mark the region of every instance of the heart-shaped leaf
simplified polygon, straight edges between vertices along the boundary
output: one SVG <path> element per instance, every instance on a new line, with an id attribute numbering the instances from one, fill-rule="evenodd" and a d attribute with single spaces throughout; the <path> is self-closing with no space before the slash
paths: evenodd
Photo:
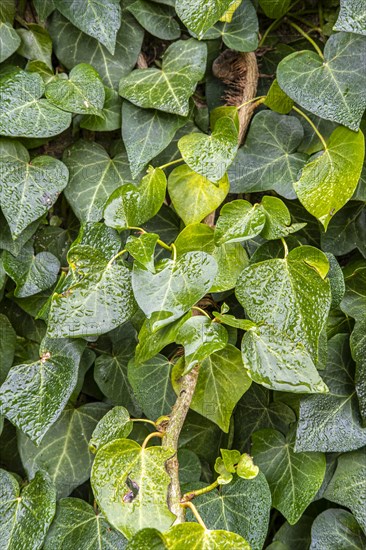
<path id="1" fill-rule="evenodd" d="M 220 215 L 217 221 L 215 229 L 215 243 L 218 245 L 223 243 L 240 242 L 251 239 L 258 235 L 262 230 L 265 224 L 265 213 L 260 209 L 258 204 L 254 205 L 244 200 L 236 200 L 226 204 L 221 208 Z"/>
<path id="2" fill-rule="evenodd" d="M 5 272 L 15 281 L 16 285 L 14 292 L 14 296 L 18 298 L 24 298 L 38 293 L 49 288 L 56 282 L 60 267 L 60 262 L 54 255 L 48 252 L 41 252 L 35 256 L 32 244 L 27 243 L 22 249 L 18 256 L 15 257 L 8 252 L 4 252 L 3 259 L 3 264 Z"/>
<path id="3" fill-rule="evenodd" d="M 364 91 L 366 84 L 365 61 L 366 51 L 366 38 L 350 33 L 340 32 L 332 35 L 327 42 L 324 49 L 324 60 L 315 52 L 305 50 L 291 54 L 280 62 L 277 69 L 277 79 L 280 86 L 295 102 L 309 111 L 325 119 L 335 121 L 353 130 L 358 130 L 361 119 L 366 106 Z"/>
<path id="4" fill-rule="evenodd" d="M 108 411 L 110 407 L 103 402 L 85 404 L 76 409 L 68 404 L 59 418 L 49 430 L 38 446 L 22 432 L 18 431 L 18 446 L 23 465 L 30 479 L 40 470 L 47 471 L 56 487 L 58 499 L 67 496 L 77 487 L 89 479 L 93 456 L 88 447 L 89 440 L 98 422 Z"/>
<path id="5" fill-rule="evenodd" d="M 179 115 L 187 116 L 189 112 L 189 100 L 195 89 L 198 81 L 203 78 L 206 65 L 207 50 L 205 44 L 193 39 L 178 41 L 170 45 L 163 56 L 162 69 L 151 68 L 134 70 L 129 76 L 121 78 L 119 90 L 120 95 L 134 104 L 144 108 L 152 108 Z"/>
<path id="6" fill-rule="evenodd" d="M 0 96 L 2 99 L 0 106 L 0 134 L 7 136 L 16 137 L 42 138 L 56 135 L 68 128 L 71 122 L 71 114 L 62 111 L 45 99 L 41 99 L 45 91 L 45 85 L 40 75 L 36 73 L 31 73 L 18 69 L 12 71 L 6 72 L 0 76 Z"/>
<path id="7" fill-rule="evenodd" d="M 153 313 L 160 313 L 159 318 L 155 320 L 154 325 L 155 330 L 166 325 L 179 318 L 204 296 L 210 289 L 217 272 L 217 264 L 214 258 L 205 252 L 189 252 L 184 254 L 177 260 L 171 259 L 163 261 L 157 268 L 156 273 L 152 273 L 140 265 L 134 263 L 132 278 L 132 284 L 136 300 L 139 306 L 149 319 Z"/>
<path id="8" fill-rule="evenodd" d="M 123 406 L 116 406 L 105 415 L 98 423 L 92 434 L 89 444 L 89 448 L 92 452 L 96 452 L 101 447 L 107 443 L 116 439 L 127 438 L 131 432 L 133 427 L 129 413 Z"/>
<path id="9" fill-rule="evenodd" d="M 169 176 L 168 181 L 168 191 L 175 209 L 186 225 L 193 224 L 199 222 L 218 207 L 223 201 L 229 191 L 229 182 L 226 174 L 216 185 L 203 176 L 190 169 L 186 164 L 173 170 Z"/>
<path id="10" fill-rule="evenodd" d="M 210 254 L 217 261 L 218 270 L 213 284 L 210 290 L 212 292 L 220 292 L 232 289 L 235 285 L 241 272 L 248 264 L 248 257 L 243 247 L 237 243 L 230 243 L 216 246 L 214 239 L 214 230 L 210 227 L 204 224 L 190 224 L 179 235 L 175 243 L 178 256 L 193 250 L 200 251 Z"/>
<path id="11" fill-rule="evenodd" d="M 322 375 L 329 388 L 329 394 L 324 396 L 311 396 L 302 398 L 300 402 L 300 411 L 296 439 L 296 451 L 346 452 L 366 445 L 366 429 L 362 427 L 357 398 L 355 393 L 354 380 L 354 370 L 348 342 L 348 335 L 342 334 L 337 334 L 328 342 L 328 355 L 327 366 Z"/>
<path id="12" fill-rule="evenodd" d="M 105 85 L 116 90 L 121 76 L 128 74 L 134 67 L 141 49 L 144 34 L 143 30 L 130 13 L 123 10 L 121 25 L 117 33 L 114 56 L 100 42 L 85 34 L 56 11 L 52 14 L 47 23 L 53 42 L 56 56 L 66 68 L 71 69 L 79 63 L 87 63 L 93 66 L 101 77 Z"/>
<path id="13" fill-rule="evenodd" d="M 295 453 L 293 448 L 294 440 L 294 432 L 290 433 L 286 439 L 278 430 L 264 429 L 253 434 L 253 441 L 252 452 L 255 462 L 264 473 L 271 489 L 272 497 L 272 506 L 281 512 L 292 526 L 296 523 L 315 496 L 323 481 L 326 468 L 325 454 L 319 453 Z"/>
<path id="14" fill-rule="evenodd" d="M 62 190 L 66 187 L 68 180 L 68 169 L 60 160 L 47 156 L 38 156 L 31 160 L 28 151 L 20 143 L 16 142 L 16 152 L 14 156 L 4 156 L 0 162 L 0 203 L 14 238 L 18 237 L 30 223 L 39 218 L 53 206 Z"/>
<path id="15" fill-rule="evenodd" d="M 200 38 L 202 38 L 206 31 L 216 23 L 226 12 L 232 3 L 232 0 L 210 0 L 207 2 L 203 3 L 199 0 L 180 0 L 176 5 L 176 9 L 178 16 L 188 29 L 194 33 Z"/>
<path id="16" fill-rule="evenodd" d="M 142 109 L 125 100 L 122 107 L 122 136 L 131 166 L 131 174 L 135 178 L 147 164 L 152 159 L 164 150 L 170 143 L 178 129 L 185 124 L 187 119 L 181 116 L 150 109 Z"/>
<path id="17" fill-rule="evenodd" d="M 63 160 L 70 172 L 70 179 L 64 194 L 79 220 L 89 222 L 96 222 L 102 219 L 104 206 L 111 193 L 126 181 L 132 181 L 125 152 L 122 146 L 118 146 L 115 154 L 110 156 L 100 144 L 84 140 L 79 140 L 64 151 Z"/>
<path id="18" fill-rule="evenodd" d="M 278 391 L 286 391 L 296 393 L 325 393 L 329 390 L 319 375 L 309 354 L 301 343 L 295 343 L 288 335 L 268 326 L 264 325 L 250 330 L 244 336 L 242 342 L 242 354 L 245 367 L 252 380 L 270 389 L 274 389 Z"/>
<path id="19" fill-rule="evenodd" d="M 164 531 L 173 523 L 175 516 L 170 511 L 167 504 L 167 492 L 170 479 L 165 469 L 165 461 L 174 454 L 173 450 L 155 446 L 146 448 L 141 447 L 137 442 L 127 439 L 119 439 L 106 444 L 97 452 L 92 469 L 91 480 L 94 494 L 98 504 L 108 520 L 115 528 L 123 533 L 129 539 L 141 529 L 150 527 Z"/>
<path id="20" fill-rule="evenodd" d="M 44 63 L 52 72 L 52 40 L 47 30 L 41 25 L 31 23 L 27 23 L 27 28 L 20 28 L 16 31 L 21 39 L 21 44 L 17 51 L 22 56 L 29 60 L 36 60 Z"/>
<path id="21" fill-rule="evenodd" d="M 125 548 L 127 542 L 121 533 L 111 529 L 110 525 L 99 511 L 94 510 L 92 506 L 83 500 L 76 498 L 66 498 L 59 501 L 55 517 L 51 527 L 47 534 L 44 546 L 44 550 L 61 550 L 66 546 L 75 546 L 92 550 L 100 549 L 121 550 Z"/>
<path id="22" fill-rule="evenodd" d="M 178 147 L 184 160 L 191 169 L 213 182 L 217 182 L 223 178 L 227 169 L 235 158 L 238 146 L 238 131 L 233 120 L 228 117 L 222 117 L 217 120 L 211 136 L 200 133 L 193 133 L 183 136 L 178 143 Z"/>
<path id="23" fill-rule="evenodd" d="M 223 349 L 212 354 L 202 361 L 195 390 L 191 404 L 191 408 L 203 416 L 214 422 L 226 433 L 229 431 L 230 421 L 234 407 L 242 396 L 250 387 L 251 381 L 244 367 L 241 355 L 239 350 L 230 344 Z M 172 381 L 175 391 L 179 396 L 181 378 L 185 367 L 182 359 L 175 364 L 172 374 Z"/>
<path id="24" fill-rule="evenodd" d="M 119 0 L 104 0 L 102 4 L 96 0 L 81 0 L 71 2 L 68 0 L 53 0 L 57 10 L 74 24 L 74 25 L 87 34 L 95 38 L 105 46 L 109 52 L 113 55 L 115 51 L 116 36 L 121 24 L 121 10 Z"/>
<path id="25" fill-rule="evenodd" d="M 185 374 L 198 363 L 202 361 L 211 354 L 224 348 L 228 342 L 228 334 L 225 328 L 220 324 L 204 316 L 193 316 L 182 325 L 178 332 L 176 342 L 184 346 L 185 356 Z"/>
<path id="26" fill-rule="evenodd" d="M 162 415 L 166 415 L 170 413 L 175 401 L 175 394 L 170 381 L 171 368 L 171 364 L 165 356 L 159 354 L 154 357 L 144 362 L 136 362 L 133 358 L 128 365 L 128 379 L 132 387 L 137 399 L 141 406 L 144 413 L 148 418 L 157 419 Z"/>
<path id="27" fill-rule="evenodd" d="M 29 548 L 41 548 L 45 537 L 55 514 L 56 504 L 56 496 L 54 486 L 45 472 L 37 472 L 33 480 L 21 490 L 16 477 L 4 470 L 0 470 L 0 483 L 2 490 L 0 506 L 0 514 L 2 518 L 1 537 L 3 547 L 10 550 L 23 546 Z"/>
<path id="28" fill-rule="evenodd" d="M 329 222 L 334 214 L 351 198 L 357 186 L 361 174 L 365 153 L 364 137 L 362 131 L 354 132 L 341 126 L 334 130 L 327 143 L 327 148 L 322 154 L 314 156 L 303 168 L 300 178 L 294 185 L 295 190 L 299 199 L 305 208 L 321 222 L 326 230 Z"/>
<path id="29" fill-rule="evenodd" d="M 50 337 L 73 337 L 97 335 L 107 332 L 120 325 L 132 316 L 136 307 L 132 292 L 130 268 L 119 258 L 115 258 L 119 252 L 120 242 L 117 235 L 111 230 L 100 224 L 92 224 L 82 227 L 77 243 L 69 250 L 68 257 L 71 271 L 62 288 L 55 292 L 51 300 L 48 322 L 48 329 Z"/>
<path id="30" fill-rule="evenodd" d="M 157 242 L 159 239 L 159 235 L 152 233 L 143 233 L 140 237 L 136 237 L 132 235 L 127 239 L 126 243 L 125 248 L 133 258 L 145 267 L 151 272 L 155 272 L 154 255 Z"/>
<path id="31" fill-rule="evenodd" d="M 40 350 L 40 359 L 34 363 L 19 365 L 12 367 L 0 391 L 0 404 L 3 414 L 38 445 L 48 430 L 58 418 L 70 397 L 77 381 L 78 369 L 81 355 L 85 345 L 82 341 L 56 340 L 43 341 Z"/>
<path id="32" fill-rule="evenodd" d="M 144 0 L 136 0 L 129 4 L 127 8 L 141 25 L 146 30 L 151 34 L 163 40 L 175 40 L 179 38 L 181 34 L 181 30 L 179 24 L 175 18 L 175 10 L 171 7 L 153 3 L 152 4 Z"/>
<path id="33" fill-rule="evenodd" d="M 304 131 L 301 124 L 297 118 L 291 116 L 283 115 L 270 111 L 262 111 L 255 116 L 252 123 L 244 146 L 239 149 L 237 157 L 229 169 L 228 173 L 232 192 L 236 193 L 275 190 L 282 196 L 289 198 L 295 198 L 293 184 L 298 178 L 298 174 L 308 158 L 306 154 L 296 152 L 304 136 Z"/>
<path id="34" fill-rule="evenodd" d="M 290 335 L 295 342 L 301 341 L 317 363 L 318 355 L 319 338 L 327 318 L 331 301 L 331 294 L 329 281 L 324 279 L 329 269 L 329 264 L 327 258 L 320 250 L 307 246 L 302 246 L 291 251 L 285 259 L 276 258 L 253 264 L 245 268 L 238 280 L 236 291 L 237 298 L 244 308 L 248 316 L 256 323 L 265 322 Z"/>
<path id="35" fill-rule="evenodd" d="M 235 10 L 230 21 L 224 22 L 220 22 L 215 25 L 214 29 L 219 32 L 225 45 L 229 48 L 241 52 L 250 52 L 255 51 L 258 46 L 258 20 L 256 11 L 251 1 L 249 0 L 239 2 L 239 6 Z M 230 7 L 228 11 L 229 12 L 233 9 Z"/>
<path id="36" fill-rule="evenodd" d="M 261 234 L 262 237 L 267 240 L 273 240 L 285 237 L 305 227 L 306 223 L 297 223 L 291 224 L 291 215 L 286 205 L 278 197 L 264 196 L 261 202 L 260 207 L 265 216 L 265 224 Z"/>
<path id="37" fill-rule="evenodd" d="M 106 225 L 115 229 L 122 230 L 131 227 L 139 227 L 159 212 L 165 198 L 167 181 L 164 172 L 159 168 L 149 167 L 147 174 L 141 181 L 138 186 L 128 183 L 123 185 L 114 191 L 106 203 L 104 210 L 104 216 Z"/>
<path id="38" fill-rule="evenodd" d="M 74 113 L 100 115 L 105 101 L 105 93 L 103 84 L 97 71 L 90 65 L 83 63 L 77 65 L 70 71 L 68 79 L 62 78 L 55 79 L 48 83 L 45 90 L 45 94 L 48 100 L 62 110 Z"/>

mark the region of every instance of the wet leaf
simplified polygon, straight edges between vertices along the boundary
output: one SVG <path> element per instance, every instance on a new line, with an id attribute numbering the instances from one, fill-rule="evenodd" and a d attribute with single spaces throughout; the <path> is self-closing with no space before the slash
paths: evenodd
<path id="1" fill-rule="evenodd" d="M 354 517 L 348 511 L 341 509 L 330 509 L 323 512 L 316 517 L 312 526 L 311 533 L 311 541 L 310 550 L 334 550 L 334 548 L 353 548 L 360 550 L 366 545 L 366 538 Z"/>
<path id="2" fill-rule="evenodd" d="M 21 43 L 21 41 L 17 33 L 10 23 L 4 22 L 0 20 L 0 64 L 4 61 L 9 57 L 17 50 Z"/>
<path id="3" fill-rule="evenodd" d="M 164 536 L 168 550 L 178 550 L 183 547 L 197 547 L 203 550 L 208 550 L 215 547 L 224 550 L 250 550 L 250 545 L 239 535 L 232 532 L 221 530 L 210 530 L 206 529 L 200 525 L 194 523 L 186 522 L 186 523 L 174 526 L 164 534 Z"/>
<path id="4" fill-rule="evenodd" d="M 290 434 L 285 438 L 280 432 L 270 429 L 263 429 L 253 434 L 253 441 L 252 452 L 255 462 L 266 477 L 272 494 L 272 506 L 281 512 L 291 525 L 295 524 L 300 518 L 304 511 L 313 499 L 321 485 L 325 474 L 325 456 L 321 453 L 295 453 L 293 448 L 294 442 L 294 433 Z"/>
<path id="5" fill-rule="evenodd" d="M 210 0 L 204 4 L 198 0 L 181 0 L 176 6 L 177 13 L 182 22 L 186 25 L 188 29 L 198 35 L 199 38 L 202 38 L 205 32 L 217 22 L 224 14 L 228 9 L 232 3 L 232 0 Z"/>
<path id="6" fill-rule="evenodd" d="M 366 35 L 366 12 L 365 8 L 362 3 L 357 0 L 340 0 L 340 11 L 334 29 L 340 31 L 344 31 L 351 32 L 363 35 Z"/>
<path id="7" fill-rule="evenodd" d="M 324 47 L 324 60 L 316 52 L 307 50 L 294 53 L 288 56 L 279 63 L 277 71 L 278 83 L 288 96 L 301 106 L 324 119 L 334 121 L 353 130 L 358 130 L 361 118 L 366 106 L 366 101 L 363 95 L 366 79 L 364 67 L 364 60 L 366 53 L 366 39 L 355 34 L 340 32 L 331 36 Z"/>
<path id="8" fill-rule="evenodd" d="M 145 0 L 136 0 L 128 5 L 128 9 L 134 16 L 139 23 L 151 34 L 163 40 L 175 40 L 180 37 L 181 31 L 178 21 L 174 18 L 175 14 L 174 9 L 167 6 L 163 6 L 159 4 L 150 3 Z"/>
<path id="9" fill-rule="evenodd" d="M 89 449 L 93 452 L 98 451 L 100 447 L 116 439 L 127 438 L 133 429 L 133 423 L 131 422 L 129 412 L 123 406 L 116 406 L 106 414 L 98 423 L 92 434 L 89 444 Z"/>
<path id="10" fill-rule="evenodd" d="M 167 506 L 167 491 L 170 479 L 165 469 L 165 462 L 173 454 L 173 450 L 155 446 L 144 448 L 134 441 L 126 439 L 119 439 L 106 444 L 98 451 L 94 461 L 91 477 L 91 481 L 95 497 L 98 503 L 109 522 L 129 539 L 141 529 L 152 527 L 163 531 L 170 527 L 175 518 Z M 135 493 L 129 488 L 128 479 L 135 489 Z"/>

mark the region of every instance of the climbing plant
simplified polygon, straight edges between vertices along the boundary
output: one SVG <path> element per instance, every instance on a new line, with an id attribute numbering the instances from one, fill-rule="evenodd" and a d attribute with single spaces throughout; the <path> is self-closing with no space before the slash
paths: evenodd
<path id="1" fill-rule="evenodd" d="M 366 4 L 359 0 L 190 0 L 39 0 L 27 1 L 2 0 L 0 10 L 0 547 L 7 550 L 162 549 L 328 550 L 366 547 L 366 173 L 364 167 L 364 111 L 366 107 Z"/>

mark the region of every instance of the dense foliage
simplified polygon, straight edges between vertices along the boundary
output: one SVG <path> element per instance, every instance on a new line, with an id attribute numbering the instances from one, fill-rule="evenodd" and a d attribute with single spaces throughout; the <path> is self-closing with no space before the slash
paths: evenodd
<path id="1" fill-rule="evenodd" d="M 0 1 L 0 420 L 0 548 L 5 550 L 210 549 L 331 550 L 366 549 L 366 177 L 362 118 L 366 105 L 366 3 L 359 0 L 273 0 L 48 0 Z"/>

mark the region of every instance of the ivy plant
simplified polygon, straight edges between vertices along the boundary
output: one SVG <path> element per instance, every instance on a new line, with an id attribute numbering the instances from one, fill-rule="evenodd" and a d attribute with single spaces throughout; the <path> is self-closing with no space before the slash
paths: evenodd
<path id="1" fill-rule="evenodd" d="M 1 1 L 0 12 L 0 547 L 9 550 L 125 550 L 160 549 L 301 550 L 366 549 L 366 170 L 365 157 L 366 3 L 356 0 L 63 0 Z"/>

